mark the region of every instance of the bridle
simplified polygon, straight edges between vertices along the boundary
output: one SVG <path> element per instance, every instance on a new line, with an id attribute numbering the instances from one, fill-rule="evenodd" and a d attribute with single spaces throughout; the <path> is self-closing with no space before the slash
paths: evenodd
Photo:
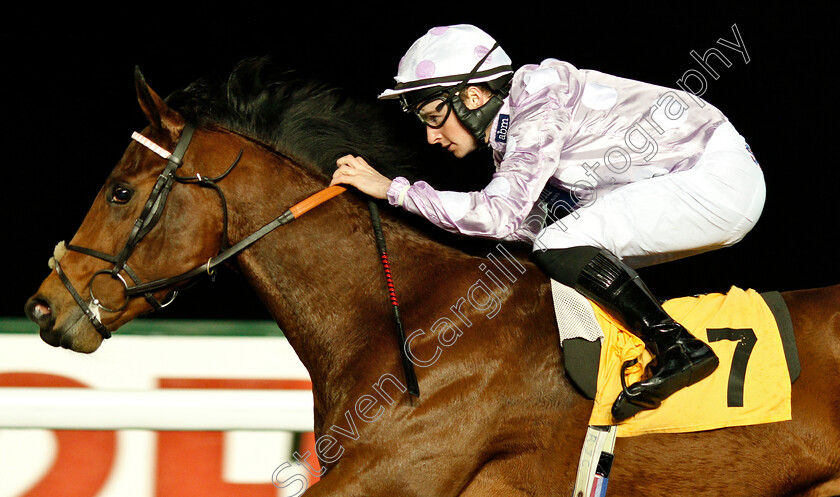
<path id="1" fill-rule="evenodd" d="M 132 138 L 167 160 L 167 164 L 158 177 L 140 214 L 136 220 L 124 246 L 115 256 L 90 248 L 69 244 L 65 245 L 66 249 L 97 258 L 113 264 L 113 268 L 96 271 L 86 285 L 90 300 L 86 303 L 65 274 L 57 256 L 53 260 L 56 271 L 60 279 L 93 326 L 104 339 L 110 338 L 111 334 L 103 324 L 100 315 L 101 310 L 117 312 L 123 309 L 133 297 L 143 296 L 156 311 L 171 304 L 177 295 L 177 289 L 172 292 L 163 304 L 152 293 L 191 280 L 205 274 L 213 275 L 215 268 L 275 228 L 294 219 L 293 215 L 288 211 L 255 233 L 233 246 L 228 245 L 228 216 L 226 198 L 216 183 L 225 178 L 239 162 L 242 156 L 242 149 L 224 173 L 216 177 L 190 176 L 179 176 L 174 173 L 183 165 L 183 158 L 194 134 L 194 125 L 186 123 L 176 146 L 171 154 L 139 133 L 133 133 Z M 163 212 L 169 193 L 176 182 L 184 184 L 195 184 L 213 189 L 219 196 L 223 214 L 222 240 L 220 252 L 206 263 L 181 274 L 144 283 L 126 262 L 139 243 L 157 224 Z M 107 307 L 94 293 L 94 279 L 107 274 L 122 284 L 124 293 L 122 304 L 115 307 Z M 131 286 L 120 272 L 125 272 L 131 280 Z"/>
<path id="2" fill-rule="evenodd" d="M 100 270 L 92 275 L 87 285 L 90 301 L 86 302 L 63 271 L 57 255 L 52 259 L 56 272 L 63 284 L 96 330 L 105 339 L 111 338 L 111 334 L 101 321 L 101 310 L 117 312 L 125 308 L 132 297 L 143 296 L 154 310 L 159 310 L 171 304 L 178 295 L 177 289 L 172 291 L 163 304 L 152 293 L 158 290 L 168 288 L 193 280 L 203 275 L 213 275 L 217 267 L 278 227 L 290 222 L 309 210 L 345 191 L 344 187 L 334 185 L 320 191 L 289 208 L 285 212 L 250 235 L 231 246 L 228 242 L 228 216 L 226 198 L 217 183 L 223 179 L 238 165 L 243 153 L 241 149 L 227 170 L 217 177 L 189 176 L 179 176 L 175 173 L 181 165 L 195 129 L 191 123 L 186 123 L 174 150 L 171 154 L 141 134 L 134 132 L 131 138 L 168 161 L 164 169 L 158 177 L 140 214 L 133 226 L 126 243 L 116 256 L 82 246 L 67 244 L 66 249 L 97 258 L 113 264 L 113 268 Z M 156 226 L 163 212 L 169 193 L 176 182 L 184 184 L 195 184 L 213 189 L 219 196 L 223 214 L 222 241 L 219 253 L 205 263 L 178 275 L 142 283 L 137 273 L 128 266 L 127 261 L 140 241 Z M 419 389 L 413 368 L 409 363 L 405 349 L 405 339 L 389 268 L 384 240 L 382 236 L 375 204 L 371 200 L 369 204 L 378 247 L 381 254 L 393 306 L 403 365 L 410 393 L 419 397 Z M 96 277 L 108 275 L 123 284 L 124 300 L 119 307 L 107 307 L 94 295 L 93 284 Z M 120 272 L 125 272 L 134 283 L 130 286 Z"/>

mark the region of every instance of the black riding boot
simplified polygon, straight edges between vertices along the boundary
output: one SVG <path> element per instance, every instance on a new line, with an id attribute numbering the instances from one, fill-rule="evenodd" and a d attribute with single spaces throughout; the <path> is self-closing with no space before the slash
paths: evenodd
<path id="1" fill-rule="evenodd" d="M 719 361 L 713 351 L 703 342 L 697 339 L 667 314 L 634 270 L 608 251 L 589 247 L 535 252 L 534 259 L 550 277 L 573 288 L 602 307 L 630 331 L 641 338 L 654 358 L 648 367 L 651 377 L 628 386 L 618 397 L 612 406 L 612 416 L 618 420 L 626 419 L 641 411 L 658 407 L 663 400 L 682 388 L 693 384 L 710 375 L 716 368 Z"/>

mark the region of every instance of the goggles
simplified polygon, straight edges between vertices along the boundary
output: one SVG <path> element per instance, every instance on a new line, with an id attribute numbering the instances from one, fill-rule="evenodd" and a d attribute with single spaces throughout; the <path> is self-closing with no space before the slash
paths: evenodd
<path id="1" fill-rule="evenodd" d="M 428 128 L 439 129 L 444 125 L 452 110 L 454 97 L 469 84 L 470 80 L 475 76 L 481 66 L 491 53 L 499 46 L 497 42 L 492 47 L 463 79 L 455 86 L 442 87 L 438 86 L 405 93 L 399 96 L 404 112 L 413 112 Z M 440 102 L 433 107 L 428 106 L 435 101 Z"/>
<path id="2" fill-rule="evenodd" d="M 433 129 L 439 129 L 445 124 L 452 110 L 450 103 L 451 97 L 445 94 L 432 97 L 422 102 L 417 106 L 412 111 L 420 120 L 426 126 Z"/>

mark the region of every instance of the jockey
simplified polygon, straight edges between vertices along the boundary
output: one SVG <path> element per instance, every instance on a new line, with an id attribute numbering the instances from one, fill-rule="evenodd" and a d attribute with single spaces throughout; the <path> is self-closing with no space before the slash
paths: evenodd
<path id="1" fill-rule="evenodd" d="M 740 241 L 758 220 L 766 197 L 763 174 L 743 138 L 717 108 L 689 93 L 578 68 L 554 58 L 513 71 L 510 58 L 488 34 L 471 25 L 435 27 L 411 46 L 399 64 L 395 87 L 380 94 L 380 99 L 399 99 L 405 111 L 415 113 L 425 125 L 429 144 L 438 144 L 459 158 L 484 146 L 491 147 L 496 171 L 484 190 L 467 193 L 434 190 L 427 182 L 384 177 L 357 156 L 340 157 L 331 184 L 343 183 L 423 217 L 445 230 L 468 235 L 531 242 L 535 262 L 548 276 L 591 299 L 642 340 L 654 357 L 645 379 L 626 387 L 613 404 L 612 415 L 619 421 L 646 409 L 654 409 L 671 394 L 712 374 L 719 362 L 714 352 L 666 313 L 634 269 L 728 246 Z M 558 200 L 558 192 L 567 192 L 566 200 Z"/>

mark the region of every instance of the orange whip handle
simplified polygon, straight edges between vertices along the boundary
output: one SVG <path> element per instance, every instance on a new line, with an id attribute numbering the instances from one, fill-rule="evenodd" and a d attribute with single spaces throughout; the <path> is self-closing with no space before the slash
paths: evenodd
<path id="1" fill-rule="evenodd" d="M 337 185 L 333 185 L 318 192 L 289 208 L 289 210 L 295 218 L 299 217 L 306 212 L 326 201 L 346 191 L 346 188 Z"/>

